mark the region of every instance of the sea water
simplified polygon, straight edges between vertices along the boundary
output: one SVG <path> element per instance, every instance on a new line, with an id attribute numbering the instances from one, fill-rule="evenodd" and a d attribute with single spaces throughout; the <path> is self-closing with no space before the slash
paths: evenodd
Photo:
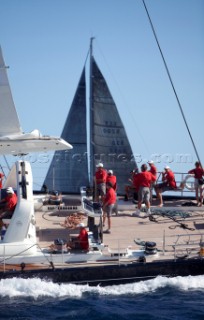
<path id="1" fill-rule="evenodd" d="M 204 320 L 204 276 L 189 276 L 187 277 L 177 277 L 173 278 L 159 277 L 152 280 L 144 281 L 123 285 L 116 285 L 104 287 L 99 286 L 95 287 L 91 287 L 87 285 L 58 284 L 38 279 L 20 279 L 16 278 L 3 280 L 0 281 L 0 319 L 21 319 L 25 320 L 44 319 L 81 319 L 98 320 L 103 319 L 156 320 L 197 319 Z"/>

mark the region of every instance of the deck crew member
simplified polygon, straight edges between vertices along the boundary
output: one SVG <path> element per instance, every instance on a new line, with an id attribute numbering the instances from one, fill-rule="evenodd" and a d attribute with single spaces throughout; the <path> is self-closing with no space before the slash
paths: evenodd
<path id="1" fill-rule="evenodd" d="M 112 212 L 114 213 L 114 211 L 116 215 L 118 215 L 118 211 L 117 198 L 117 179 L 115 175 L 113 174 L 113 170 L 108 170 L 108 176 L 107 174 L 106 185 L 108 182 L 112 182 L 111 183 L 116 194 L 116 202 Z"/>
<path id="2" fill-rule="evenodd" d="M 203 204 L 203 193 L 204 185 L 202 180 L 203 174 L 204 176 L 204 171 L 199 161 L 196 161 L 195 164 L 195 168 L 187 172 L 190 174 L 194 174 L 195 182 L 194 181 L 195 190 L 195 194 L 198 206 L 202 206 Z M 199 194 L 200 192 L 200 196 L 199 198 Z"/>
<path id="3" fill-rule="evenodd" d="M 89 249 L 88 234 L 86 229 L 84 223 L 81 223 L 76 226 L 80 229 L 79 235 L 72 241 L 67 244 L 67 247 L 73 249 L 78 249 L 86 251 L 90 250 Z"/>
<path id="4" fill-rule="evenodd" d="M 110 233 L 111 227 L 111 220 L 112 212 L 116 202 L 116 195 L 115 191 L 111 182 L 107 182 L 106 189 L 107 187 L 107 191 L 103 202 L 103 226 L 105 226 L 106 217 L 107 215 L 108 225 L 108 229 L 103 233 Z"/>
<path id="5" fill-rule="evenodd" d="M 151 214 L 150 205 L 150 187 L 152 183 L 156 180 L 155 176 L 150 172 L 146 169 L 148 169 L 146 164 L 143 164 L 141 167 L 141 171 L 137 176 L 137 185 L 139 186 L 138 199 L 138 209 L 137 214 L 140 214 L 140 211 L 142 203 L 143 202 L 145 203 L 147 210 L 147 216 Z"/>
<path id="6" fill-rule="evenodd" d="M 96 192 L 95 197 L 95 201 L 99 202 L 99 198 L 100 196 L 102 202 L 106 192 L 106 186 L 107 172 L 103 167 L 103 163 L 99 163 L 97 166 L 96 164 L 97 170 L 95 173 L 95 178 L 94 176 L 95 182 L 94 180 L 95 184 Z"/>
<path id="7" fill-rule="evenodd" d="M 134 188 L 135 194 L 137 195 L 137 199 L 138 199 L 138 195 L 139 189 L 140 185 L 139 187 L 139 182 L 138 178 L 139 176 L 139 172 L 138 170 L 139 169 L 135 170 L 132 180 L 132 181 Z"/>
<path id="8" fill-rule="evenodd" d="M 155 190 L 157 197 L 159 200 L 159 207 L 162 207 L 163 205 L 163 201 L 162 194 L 163 192 L 177 189 L 177 187 L 174 174 L 171 170 L 169 166 L 167 166 L 164 168 L 164 172 L 162 172 L 162 183 L 161 183 L 155 185 Z"/>
<path id="9" fill-rule="evenodd" d="M 150 171 L 155 178 L 155 181 L 151 183 L 150 188 L 150 202 L 152 202 L 152 192 L 155 185 L 155 183 L 157 179 L 157 170 L 156 166 L 155 166 L 153 161 L 152 160 L 148 161 L 149 167 L 150 167 L 149 171 L 149 173 Z"/>
<path id="10" fill-rule="evenodd" d="M 116 193 L 117 185 L 117 179 L 115 175 L 113 175 L 113 170 L 108 170 L 107 178 L 106 179 L 106 183 L 111 182 L 114 190 L 115 190 Z"/>
<path id="11" fill-rule="evenodd" d="M 52 191 L 52 192 L 49 198 L 48 203 L 54 205 L 60 205 L 62 202 L 62 197 L 61 193 L 60 193 L 57 191 Z"/>
<path id="12" fill-rule="evenodd" d="M 128 201 L 129 199 L 130 194 L 133 193 L 134 195 L 134 200 L 135 198 L 135 193 L 136 195 L 138 191 L 135 187 L 134 178 L 135 180 L 135 175 L 139 174 L 138 173 L 138 168 L 135 169 L 130 172 L 131 176 L 130 177 L 128 180 L 131 184 L 125 186 L 125 194 L 124 201 Z"/>
<path id="13" fill-rule="evenodd" d="M 17 202 L 17 197 L 12 187 L 8 187 L 6 190 L 7 195 L 4 199 L 0 200 L 0 219 L 5 218 L 10 219 L 12 216 L 14 212 Z"/>

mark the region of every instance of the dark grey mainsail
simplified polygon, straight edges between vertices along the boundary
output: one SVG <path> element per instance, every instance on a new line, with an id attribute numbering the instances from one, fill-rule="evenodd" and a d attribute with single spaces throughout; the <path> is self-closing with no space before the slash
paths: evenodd
<path id="1" fill-rule="evenodd" d="M 85 66 L 84 68 L 68 115 L 61 136 L 73 146 L 73 149 L 68 152 L 60 151 L 55 152 L 52 162 L 50 166 L 46 177 L 44 183 L 48 188 L 50 190 L 57 190 L 65 193 L 79 193 L 81 186 L 88 186 L 89 184 L 88 170 L 87 157 L 87 141 L 86 118 L 86 94 L 85 71 Z"/>
<path id="2" fill-rule="evenodd" d="M 92 122 L 91 146 L 90 149 L 92 153 L 90 156 L 91 164 L 93 167 L 91 171 L 93 176 L 95 171 L 96 163 L 102 162 L 106 170 L 112 169 L 117 178 L 117 190 L 119 194 L 124 194 L 125 183 L 126 185 L 131 171 L 137 167 L 133 154 L 125 129 L 118 112 L 114 101 L 104 78 L 96 63 L 95 59 L 91 56 L 92 69 L 91 67 L 92 73 L 91 77 L 92 81 L 92 101 L 90 110 L 91 110 L 90 118 Z"/>
<path id="3" fill-rule="evenodd" d="M 90 99 L 89 120 L 88 124 L 89 138 L 87 138 L 86 95 L 85 66 L 83 70 L 76 93 L 63 129 L 61 137 L 65 140 L 68 140 L 73 147 L 71 151 L 66 152 L 62 151 L 56 151 L 44 182 L 49 190 L 58 190 L 65 193 L 79 193 L 81 186 L 93 186 L 94 176 L 97 163 L 102 162 L 107 170 L 112 169 L 117 178 L 117 188 L 118 194 L 123 194 L 131 171 L 137 167 L 129 141 L 124 127 L 115 104 L 105 80 L 92 54 L 92 37 L 90 48 Z M 90 141 L 90 148 L 87 148 L 87 140 Z"/>

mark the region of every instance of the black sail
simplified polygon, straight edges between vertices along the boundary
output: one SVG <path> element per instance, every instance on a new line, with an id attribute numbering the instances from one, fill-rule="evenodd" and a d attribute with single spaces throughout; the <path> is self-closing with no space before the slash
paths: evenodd
<path id="1" fill-rule="evenodd" d="M 92 58 L 92 77 L 91 75 L 92 83 L 92 103 L 91 108 L 92 114 L 91 118 L 93 122 L 92 127 L 91 145 L 90 150 L 92 150 L 91 161 L 93 174 L 95 171 L 96 163 L 102 162 L 106 170 L 112 169 L 117 178 L 118 194 L 124 194 L 124 188 L 127 183 L 131 171 L 137 167 L 129 141 L 123 124 L 114 101 L 104 78 L 93 57 Z"/>
<path id="2" fill-rule="evenodd" d="M 87 155 L 87 141 L 86 118 L 86 94 L 85 71 L 85 67 L 84 67 L 76 92 L 67 118 L 61 135 L 63 139 L 68 141 L 73 146 L 73 150 L 63 151 L 57 151 L 54 155 L 46 177 L 44 183 L 50 191 L 54 189 L 62 192 L 71 193 L 79 193 L 81 186 L 89 186 Z"/>
<path id="3" fill-rule="evenodd" d="M 129 141 L 123 124 L 106 82 L 92 55 L 91 54 L 90 95 L 90 119 L 89 123 L 90 143 L 90 147 L 88 151 L 87 146 L 87 125 L 85 66 L 83 70 L 76 93 L 63 129 L 61 137 L 65 140 L 69 141 L 73 148 L 72 150 L 64 151 L 56 151 L 54 155 L 46 177 L 44 183 L 50 191 L 54 189 L 62 192 L 71 193 L 79 193 L 81 186 L 86 186 L 93 185 L 93 177 L 98 163 L 102 162 L 107 170 L 112 169 L 117 178 L 117 187 L 118 194 L 124 194 L 125 185 L 127 184 L 130 172 L 137 167 Z M 88 159 L 91 163 L 88 169 Z"/>

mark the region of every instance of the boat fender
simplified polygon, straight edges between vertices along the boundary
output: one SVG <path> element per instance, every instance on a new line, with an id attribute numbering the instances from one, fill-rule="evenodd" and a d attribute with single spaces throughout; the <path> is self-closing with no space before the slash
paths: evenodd
<path id="1" fill-rule="evenodd" d="M 142 263 L 146 263 L 146 258 L 143 256 L 139 256 L 138 258 L 138 262 Z"/>
<path id="2" fill-rule="evenodd" d="M 189 183 L 187 182 L 188 180 L 189 179 L 195 176 L 191 174 L 188 174 L 181 183 L 181 187 L 186 187 L 186 189 L 190 190 L 188 191 L 193 191 L 195 190 L 194 183 Z"/>
<path id="3" fill-rule="evenodd" d="M 26 265 L 23 261 L 20 265 L 21 269 L 21 271 L 25 271 L 24 270 L 26 266 Z"/>
<path id="4" fill-rule="evenodd" d="M 199 253 L 200 257 L 204 257 L 204 242 L 201 242 L 200 245 L 200 249 Z"/>

